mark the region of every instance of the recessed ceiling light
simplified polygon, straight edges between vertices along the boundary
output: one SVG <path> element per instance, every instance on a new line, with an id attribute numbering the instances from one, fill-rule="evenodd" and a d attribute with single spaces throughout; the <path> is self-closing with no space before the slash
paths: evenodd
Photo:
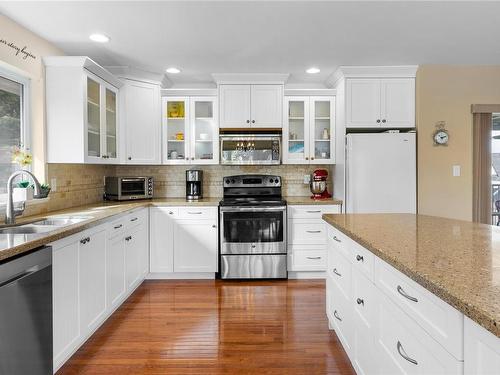
<path id="1" fill-rule="evenodd" d="M 167 68 L 166 71 L 167 73 L 176 74 L 180 73 L 181 70 L 177 68 L 173 67 L 169 67 L 171 68 Z"/>
<path id="2" fill-rule="evenodd" d="M 95 42 L 102 43 L 104 43 L 109 42 L 110 38 L 107 36 L 103 34 L 95 33 L 96 34 L 91 34 L 89 37 L 89 39 Z"/>
<path id="3" fill-rule="evenodd" d="M 320 69 L 315 67 L 312 67 L 308 69 L 307 68 L 306 73 L 311 74 L 316 74 L 320 72 Z"/>

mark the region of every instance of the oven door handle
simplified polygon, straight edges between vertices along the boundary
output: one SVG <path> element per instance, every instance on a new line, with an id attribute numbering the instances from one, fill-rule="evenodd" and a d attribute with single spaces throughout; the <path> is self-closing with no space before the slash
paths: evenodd
<path id="1" fill-rule="evenodd" d="M 220 207 L 220 211 L 223 212 L 256 212 L 277 211 L 286 211 L 286 206 L 281 206 L 277 207 Z"/>

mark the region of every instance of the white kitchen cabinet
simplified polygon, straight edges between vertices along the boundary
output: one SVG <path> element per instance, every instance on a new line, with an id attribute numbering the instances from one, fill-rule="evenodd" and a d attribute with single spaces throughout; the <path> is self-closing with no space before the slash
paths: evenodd
<path id="1" fill-rule="evenodd" d="M 500 371 L 500 339 L 467 317 L 464 320 L 464 371 L 465 375 L 497 375 Z"/>
<path id="2" fill-rule="evenodd" d="M 387 78 L 383 79 L 375 78 L 369 78 L 365 79 L 357 78 L 347 79 L 346 86 L 346 128 L 415 128 L 415 78 Z"/>
<path id="3" fill-rule="evenodd" d="M 174 253 L 174 228 L 175 220 L 178 215 L 178 207 L 152 207 L 150 210 L 150 270 L 152 273 L 169 272 L 174 272 L 174 266 L 173 261 Z"/>
<path id="4" fill-rule="evenodd" d="M 287 210 L 288 223 L 287 227 L 288 271 L 296 272 L 309 271 L 325 271 L 327 266 L 327 256 L 326 252 L 327 244 L 327 225 L 321 218 L 322 215 L 328 213 L 340 213 L 340 205 L 288 205 Z"/>
<path id="5" fill-rule="evenodd" d="M 335 98 L 331 96 L 286 96 L 285 101 L 283 141 L 284 147 L 283 160 L 284 164 L 331 164 L 335 163 Z"/>
<path id="6" fill-rule="evenodd" d="M 124 80 L 125 84 L 121 91 L 122 93 L 122 133 L 126 135 L 124 157 L 122 162 L 128 164 L 154 165 L 161 164 L 161 129 L 160 88 L 158 85 L 131 80 Z"/>
<path id="7" fill-rule="evenodd" d="M 120 154 L 120 139 L 119 92 L 122 82 L 87 57 L 59 56 L 43 58 L 46 68 L 46 107 L 47 129 L 47 161 L 51 163 L 103 163 L 110 164 L 119 162 Z"/>
<path id="8" fill-rule="evenodd" d="M 221 84 L 219 87 L 220 111 L 220 128 L 281 128 L 283 122 L 282 118 L 283 96 L 283 85 L 279 84 Z"/>
<path id="9" fill-rule="evenodd" d="M 205 96 L 207 97 L 163 97 L 163 164 L 218 164 L 219 156 L 219 147 L 217 105 L 217 101 L 215 97 Z"/>
<path id="10" fill-rule="evenodd" d="M 119 305 L 126 292 L 125 277 L 125 244 L 122 236 L 118 236 L 107 240 L 106 251 L 106 295 L 108 307 L 113 308 Z"/>
<path id="11" fill-rule="evenodd" d="M 144 255 L 143 247 L 147 247 L 146 238 L 147 228 L 142 225 L 138 225 L 130 230 L 129 234 L 125 238 L 125 280 L 127 288 L 130 289 L 134 288 L 140 281 L 143 274 L 143 262 L 142 258 Z"/>
<path id="12" fill-rule="evenodd" d="M 150 245 L 150 269 L 152 274 L 170 274 L 165 277 L 175 277 L 175 274 L 195 273 L 204 274 L 217 272 L 218 229 L 217 220 L 217 207 L 182 207 L 153 207 L 150 211 L 151 240 Z"/>
<path id="13" fill-rule="evenodd" d="M 57 368 L 72 352 L 80 337 L 79 310 L 79 244 L 78 240 L 70 239 L 65 239 L 53 244 L 53 263 L 52 267 L 53 273 L 53 346 L 54 368 Z"/>
<path id="14" fill-rule="evenodd" d="M 106 254 L 105 250 L 106 246 L 106 232 L 103 227 L 96 231 L 82 232 L 79 247 L 79 284 L 80 306 L 80 329 L 83 335 L 92 331 L 99 326 L 106 313 Z"/>
<path id="15" fill-rule="evenodd" d="M 210 220 L 186 219 L 184 220 L 179 220 L 175 223 L 174 232 L 174 272 L 217 272 L 217 219 Z"/>

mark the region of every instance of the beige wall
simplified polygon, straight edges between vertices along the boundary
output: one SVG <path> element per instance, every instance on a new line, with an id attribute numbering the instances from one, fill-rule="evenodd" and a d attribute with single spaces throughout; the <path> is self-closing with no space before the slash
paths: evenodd
<path id="1" fill-rule="evenodd" d="M 472 123 L 471 104 L 500 104 L 500 66 L 442 66 L 424 65 L 419 68 L 417 75 L 417 121 L 418 143 L 418 205 L 419 213 L 468 220 L 472 220 Z M 445 147 L 433 146 L 432 135 L 437 121 L 445 121 L 450 134 L 449 146 Z M 461 177 L 452 177 L 452 165 L 461 165 Z"/>
<path id="2" fill-rule="evenodd" d="M 35 59 L 28 57 L 25 60 L 20 52 L 16 57 L 16 51 L 4 44 L 0 42 L 0 63 L 2 66 L 16 70 L 20 74 L 29 77 L 31 81 L 31 125 L 32 129 L 31 140 L 31 147 L 34 157 L 33 167 L 36 174 L 41 180 L 45 180 L 46 173 L 45 164 L 45 127 L 44 123 L 45 119 L 44 104 L 44 70 L 42 58 L 49 55 L 63 55 L 63 52 L 45 40 L 19 25 L 8 18 L 0 14 L 0 39 L 10 42 L 21 48 L 26 47 L 26 50 L 36 57 Z"/>

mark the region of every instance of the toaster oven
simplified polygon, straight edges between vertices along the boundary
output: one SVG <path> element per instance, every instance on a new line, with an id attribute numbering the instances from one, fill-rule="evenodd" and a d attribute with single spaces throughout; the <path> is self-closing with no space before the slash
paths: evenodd
<path id="1" fill-rule="evenodd" d="M 149 199 L 153 198 L 153 177 L 121 177 L 105 176 L 105 187 L 104 198 L 107 200 L 113 200 L 122 201 L 126 200 Z"/>

